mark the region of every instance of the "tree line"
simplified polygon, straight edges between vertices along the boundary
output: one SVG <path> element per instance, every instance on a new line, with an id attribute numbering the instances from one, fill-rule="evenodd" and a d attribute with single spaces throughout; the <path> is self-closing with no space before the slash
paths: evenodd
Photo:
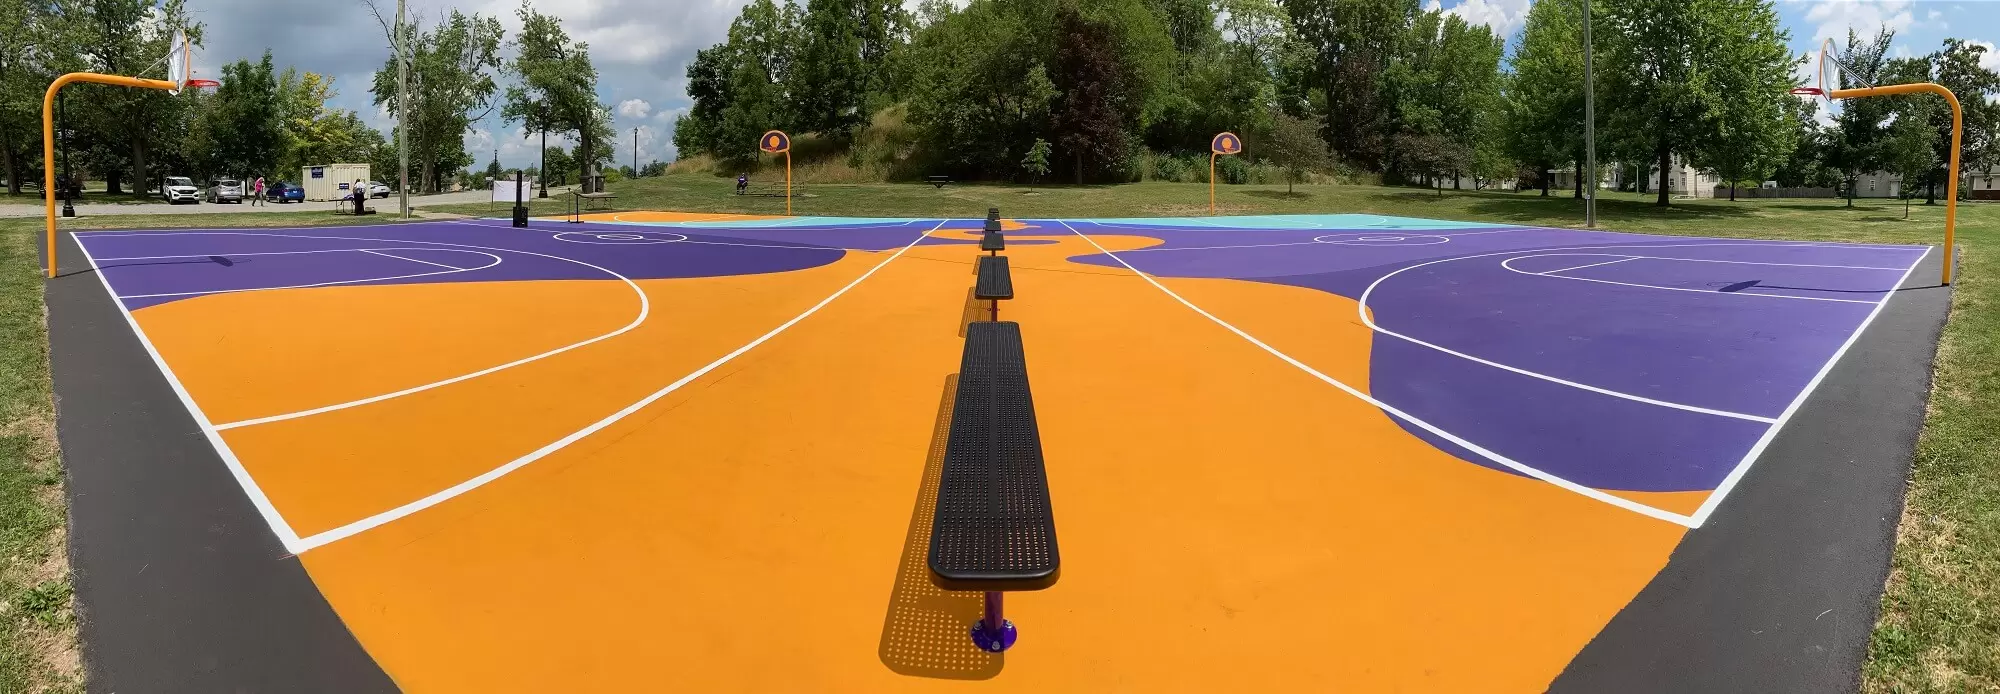
<path id="1" fill-rule="evenodd" d="M 109 193 L 143 193 L 169 175 L 290 179 L 305 166 L 338 162 L 369 162 L 379 179 L 394 179 L 401 132 L 380 133 L 353 111 L 329 108 L 337 88 L 331 76 L 275 65 L 268 49 L 259 59 L 239 59 L 222 66 L 218 89 L 185 89 L 181 94 L 90 84 L 69 85 L 62 92 L 59 122 L 74 171 L 105 181 Z M 586 43 L 570 39 L 557 19 L 523 1 L 516 11 L 524 29 L 509 41 L 495 17 L 452 11 L 406 23 L 402 35 L 409 48 L 408 91 L 399 92 L 393 18 L 380 13 L 386 58 L 368 86 L 375 105 L 394 111 L 407 93 L 411 186 L 417 192 L 441 191 L 475 161 L 462 139 L 474 124 L 498 110 L 506 123 L 578 142 L 564 175 L 575 179 L 588 161 L 599 167 L 612 159 L 610 110 L 596 99 L 597 76 Z M 161 78 L 173 33 L 178 29 L 200 47 L 206 27 L 190 13 L 185 0 L 0 0 L 0 172 L 13 195 L 43 179 L 41 107 L 43 91 L 60 74 L 82 71 Z"/>
<path id="2" fill-rule="evenodd" d="M 1547 189 L 1551 170 L 1571 171 L 1582 181 L 1584 106 L 1581 1 L 1544 0 L 1533 5 L 1509 55 L 1506 36 L 1414 0 L 973 0 L 963 6 L 932 0 L 907 13 L 896 0 L 757 0 L 741 10 L 724 41 L 699 52 L 686 71 L 692 107 L 675 125 L 679 153 L 739 162 L 754 156 L 756 135 L 773 128 L 849 141 L 881 112 L 895 108 L 912 132 L 908 171 L 1000 180 L 1130 181 L 1145 176 L 1149 153 L 1202 154 L 1216 131 L 1238 131 L 1249 145 L 1245 153 L 1295 174 L 1338 169 L 1380 173 L 1387 181 L 1454 185 L 1516 180 Z M 1947 146 L 1935 127 L 1950 120 L 1935 96 L 1851 101 L 1832 127 L 1820 127 L 1811 101 L 1789 94 L 1806 56 L 1792 54 L 1772 0 L 1597 0 L 1591 4 L 1599 160 L 1645 173 L 1632 179 L 1669 200 L 1656 175 L 1684 163 L 1728 181 L 1833 184 L 1874 170 L 1929 166 L 1916 180 L 1941 181 L 1941 163 L 1911 155 L 1920 139 L 1938 154 Z M 1966 161 L 1993 164 L 1996 75 L 1979 67 L 1981 45 L 1952 39 L 1929 56 L 1878 62 L 1881 81 L 1932 78 L 1955 90 L 1967 107 Z M 1873 43 L 1851 38 L 1846 51 L 1858 60 Z"/>

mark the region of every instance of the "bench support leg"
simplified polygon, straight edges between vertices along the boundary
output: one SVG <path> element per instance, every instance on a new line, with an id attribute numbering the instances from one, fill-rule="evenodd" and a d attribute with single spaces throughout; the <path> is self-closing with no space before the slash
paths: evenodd
<path id="1" fill-rule="evenodd" d="M 985 592 L 984 597 L 984 612 L 983 619 L 972 627 L 972 639 L 981 650 L 996 653 L 1005 651 L 1016 643 L 1017 631 L 1012 623 L 1004 619 L 1002 612 L 1003 592 Z M 989 625 L 999 625 L 989 629 Z"/>
<path id="2" fill-rule="evenodd" d="M 997 321 L 998 305 L 998 300 L 993 300 L 991 303 L 990 313 L 991 317 L 990 320 Z M 989 595 L 997 595 L 997 593 L 989 593 Z"/>

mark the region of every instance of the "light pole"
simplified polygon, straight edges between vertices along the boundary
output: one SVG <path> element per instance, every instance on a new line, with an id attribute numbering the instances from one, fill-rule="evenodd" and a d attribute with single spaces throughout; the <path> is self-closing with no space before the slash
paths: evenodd
<path id="1" fill-rule="evenodd" d="M 409 133 L 407 125 L 407 106 L 408 62 L 405 27 L 405 0 L 398 0 L 394 47 L 398 69 L 397 114 L 397 136 L 399 155 L 399 196 L 402 218 L 410 219 L 408 175 L 409 161 Z"/>
<path id="2" fill-rule="evenodd" d="M 1582 34 L 1584 46 L 1584 86 L 1586 157 L 1586 174 L 1589 178 L 1585 193 L 1586 228 L 1595 228 L 1595 194 L 1598 182 L 1595 152 L 1594 129 L 1594 94 L 1592 57 L 1593 45 L 1591 34 L 1591 13 L 1589 0 L 1582 0 Z"/>
<path id="3" fill-rule="evenodd" d="M 639 132 L 639 128 L 634 128 L 634 144 L 633 167 L 633 177 L 637 178 L 639 174 L 638 159 L 639 154 L 638 150 L 639 144 L 638 145 Z"/>

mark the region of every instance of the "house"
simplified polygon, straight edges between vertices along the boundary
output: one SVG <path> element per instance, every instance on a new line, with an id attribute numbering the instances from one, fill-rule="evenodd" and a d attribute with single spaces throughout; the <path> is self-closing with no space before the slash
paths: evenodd
<path id="1" fill-rule="evenodd" d="M 1965 191 L 1965 196 L 1972 199 L 2000 199 L 2000 165 L 1990 166 L 1983 172 L 1974 170 L 1962 171 L 1961 189 Z"/>
<path id="2" fill-rule="evenodd" d="M 1859 175 L 1855 179 L 1854 198 L 1895 198 L 1900 196 L 1902 179 L 1900 175 L 1882 171 L 1877 171 Z"/>
<path id="3" fill-rule="evenodd" d="M 1676 154 L 1672 159 L 1673 166 L 1667 173 L 1666 182 L 1670 195 L 1680 197 L 1710 198 L 1714 196 L 1714 189 L 1720 182 L 1719 177 L 1701 171 L 1687 163 L 1684 158 Z M 1628 186 L 1642 164 L 1632 163 L 1606 162 L 1601 165 L 1605 173 L 1599 180 L 1599 188 L 1620 189 Z M 1575 166 L 1559 167 L 1548 171 L 1551 189 L 1574 190 Z M 1656 191 L 1660 181 L 1657 166 L 1645 164 L 1645 171 L 1647 191 Z"/>

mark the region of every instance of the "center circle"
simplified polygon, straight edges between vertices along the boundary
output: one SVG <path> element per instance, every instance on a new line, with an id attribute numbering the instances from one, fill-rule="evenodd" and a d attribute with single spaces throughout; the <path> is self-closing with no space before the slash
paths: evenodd
<path id="1" fill-rule="evenodd" d="M 569 231 L 553 234 L 554 239 L 566 242 L 599 245 L 641 245 L 675 243 L 689 240 L 688 236 L 679 233 L 652 231 L 612 232 L 578 231 Z"/>
<path id="2" fill-rule="evenodd" d="M 1345 236 L 1338 234 L 1316 236 L 1312 241 L 1319 243 L 1337 245 L 1368 246 L 1392 246 L 1433 245 L 1447 243 L 1451 240 L 1447 236 L 1422 234 L 1392 235 Z"/>

